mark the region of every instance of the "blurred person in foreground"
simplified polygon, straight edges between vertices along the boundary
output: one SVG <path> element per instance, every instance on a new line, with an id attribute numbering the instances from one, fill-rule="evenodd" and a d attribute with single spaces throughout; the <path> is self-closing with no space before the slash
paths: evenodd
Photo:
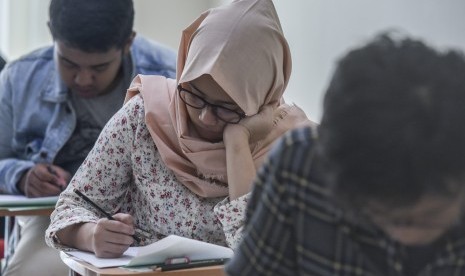
<path id="1" fill-rule="evenodd" d="M 243 240 L 226 269 L 228 275 L 431 275 L 440 276 L 465 275 L 465 226 L 464 215 L 465 193 L 465 64 L 463 53 L 456 51 L 438 51 L 419 40 L 384 33 L 362 47 L 353 50 L 340 60 L 325 96 L 322 120 L 319 128 L 302 128 L 288 133 L 270 153 L 270 158 L 259 172 L 248 210 Z"/>

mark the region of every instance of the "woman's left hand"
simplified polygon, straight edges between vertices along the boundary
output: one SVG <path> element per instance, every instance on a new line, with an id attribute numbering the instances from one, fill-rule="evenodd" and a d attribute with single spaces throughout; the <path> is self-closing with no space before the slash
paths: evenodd
<path id="1" fill-rule="evenodd" d="M 250 144 L 266 137 L 270 132 L 273 127 L 274 114 L 276 109 L 271 105 L 266 105 L 255 115 L 243 119 L 237 124 L 228 124 L 223 133 L 223 139 L 226 150 L 226 159 L 228 176 L 229 196 L 229 200 L 234 200 L 241 196 L 250 192 L 253 181 L 256 174 L 256 170 L 251 151 Z"/>
<path id="2" fill-rule="evenodd" d="M 224 139 L 230 138 L 235 139 L 241 134 L 246 135 L 249 143 L 253 143 L 266 137 L 273 127 L 274 115 L 276 108 L 272 105 L 266 105 L 261 108 L 258 113 L 252 116 L 244 118 L 237 124 L 228 124 L 225 129 L 223 136 Z"/>

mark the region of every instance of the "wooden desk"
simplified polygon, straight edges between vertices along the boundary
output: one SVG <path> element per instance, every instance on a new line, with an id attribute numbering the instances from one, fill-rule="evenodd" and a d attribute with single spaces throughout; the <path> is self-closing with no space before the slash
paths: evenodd
<path id="1" fill-rule="evenodd" d="M 60 256 L 62 260 L 70 269 L 70 276 L 79 274 L 83 276 L 112 276 L 116 275 L 121 276 L 166 276 L 225 276 L 223 265 L 212 266 L 195 268 L 171 271 L 163 272 L 159 271 L 139 272 L 134 272 L 127 270 L 123 268 L 97 268 L 87 263 L 69 255 L 64 252 L 60 252 Z"/>
<path id="2" fill-rule="evenodd" d="M 3 217 L 24 216 L 50 216 L 54 209 L 54 206 L 41 206 L 39 207 L 29 207 L 31 208 L 23 207 L 0 207 L 0 216 Z"/>

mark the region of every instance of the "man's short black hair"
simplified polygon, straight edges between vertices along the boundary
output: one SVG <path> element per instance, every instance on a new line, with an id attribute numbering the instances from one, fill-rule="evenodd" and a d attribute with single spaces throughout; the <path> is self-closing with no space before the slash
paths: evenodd
<path id="1" fill-rule="evenodd" d="M 448 196 L 465 187 L 465 62 L 463 53 L 451 50 L 439 52 L 419 40 L 404 38 L 397 38 L 389 33 L 383 33 L 366 46 L 350 51 L 339 63 L 324 99 L 324 110 L 319 131 L 319 151 L 327 166 L 327 179 L 331 185 L 338 202 L 347 203 L 359 208 L 370 199 L 391 207 L 405 207 L 416 202 L 423 194 Z"/>
<path id="2" fill-rule="evenodd" d="M 49 11 L 50 20 L 49 25 L 53 39 L 62 42 L 71 47 L 79 49 L 86 52 L 105 52 L 112 48 L 122 49 L 130 37 L 133 29 L 134 15 L 134 9 L 132 0 L 51 0 Z"/>

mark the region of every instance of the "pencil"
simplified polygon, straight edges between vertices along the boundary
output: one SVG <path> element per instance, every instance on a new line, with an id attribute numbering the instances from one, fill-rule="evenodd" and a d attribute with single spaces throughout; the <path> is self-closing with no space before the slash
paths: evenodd
<path id="1" fill-rule="evenodd" d="M 107 219 L 111 220 L 115 220 L 112 216 L 99 206 L 90 199 L 85 195 L 78 190 L 74 188 L 74 192 L 79 196 L 85 201 L 101 212 Z M 133 238 L 139 243 L 141 242 L 140 238 L 135 235 L 132 235 Z"/>

